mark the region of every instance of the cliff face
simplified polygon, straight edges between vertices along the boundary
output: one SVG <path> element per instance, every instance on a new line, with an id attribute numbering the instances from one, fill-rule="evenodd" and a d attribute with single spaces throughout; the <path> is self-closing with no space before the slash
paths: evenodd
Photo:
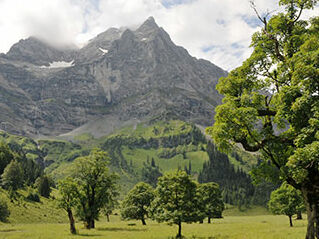
<path id="1" fill-rule="evenodd" d="M 225 76 L 226 72 L 209 62 L 191 57 L 185 49 L 174 44 L 167 33 L 155 23 L 154 18 L 150 18 L 134 31 L 127 29 L 116 29 L 112 28 L 94 38 L 82 49 L 74 50 L 56 49 L 34 38 L 22 40 L 14 45 L 6 55 L 0 54 L 0 129 L 15 133 L 33 135 L 57 135 L 71 132 L 90 132 L 98 136 L 109 133 L 115 128 L 143 121 L 147 122 L 162 119 L 179 119 L 203 125 L 211 124 L 215 106 L 220 103 L 221 97 L 215 89 L 218 80 L 221 76 Z"/>

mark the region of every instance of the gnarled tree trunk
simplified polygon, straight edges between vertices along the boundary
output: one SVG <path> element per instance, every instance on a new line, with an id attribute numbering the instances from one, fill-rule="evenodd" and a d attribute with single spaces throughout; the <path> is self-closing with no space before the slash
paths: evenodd
<path id="1" fill-rule="evenodd" d="M 67 210 L 70 226 L 70 231 L 72 234 L 76 234 L 75 222 L 74 219 L 73 214 L 71 209 L 69 209 Z"/>
<path id="2" fill-rule="evenodd" d="M 315 238 L 319 239 L 319 196 L 315 190 L 310 189 L 306 188 L 301 188 L 304 197 L 307 211 L 307 222 L 308 220 L 307 228 L 306 239 L 315 239 Z"/>

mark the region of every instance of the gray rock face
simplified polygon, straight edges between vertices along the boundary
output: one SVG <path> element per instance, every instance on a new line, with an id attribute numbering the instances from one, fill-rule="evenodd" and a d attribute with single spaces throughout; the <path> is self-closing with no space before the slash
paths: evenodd
<path id="1" fill-rule="evenodd" d="M 218 79 L 228 73 L 209 62 L 191 57 L 185 49 L 174 44 L 167 33 L 155 23 L 154 18 L 149 18 L 136 30 L 112 28 L 94 38 L 83 49 L 62 51 L 54 48 L 34 38 L 22 40 L 14 45 L 6 55 L 2 54 L 0 58 L 0 111 L 0 129 L 15 133 L 31 135 L 54 135 L 90 132 L 97 136 L 110 133 L 113 129 L 138 122 L 148 122 L 156 120 L 179 119 L 196 123 L 204 126 L 212 123 L 214 109 L 221 101 L 221 97 L 215 89 Z M 74 63 L 60 67 L 52 67 L 54 62 L 70 62 Z"/>
<path id="2" fill-rule="evenodd" d="M 13 45 L 9 51 L 5 56 L 8 59 L 14 61 L 28 62 L 35 65 L 44 66 L 49 66 L 49 62 L 60 61 L 70 61 L 74 58 L 75 54 L 75 50 L 62 50 L 56 49 L 33 37 L 31 37 L 25 40 L 21 40 L 17 43 Z"/>

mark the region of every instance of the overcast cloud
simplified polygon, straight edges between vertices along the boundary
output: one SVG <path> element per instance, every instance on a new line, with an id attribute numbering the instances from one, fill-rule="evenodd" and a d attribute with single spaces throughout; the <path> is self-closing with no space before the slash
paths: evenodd
<path id="1" fill-rule="evenodd" d="M 249 0 L 127 0 L 0 0 L 0 52 L 7 52 L 12 45 L 21 39 L 31 36 L 36 36 L 57 45 L 76 45 L 80 47 L 96 35 L 111 27 L 119 27 L 124 26 L 135 27 L 139 25 L 150 16 L 154 16 L 156 22 L 168 32 L 175 43 L 184 47 L 195 57 L 207 59 L 226 70 L 230 70 L 239 65 L 248 57 L 251 51 L 249 46 L 252 33 L 258 30 L 259 24 L 253 11 L 250 7 Z M 255 0 L 257 7 L 263 10 L 279 10 L 275 0 Z M 318 8 L 315 12 L 318 16 Z"/>

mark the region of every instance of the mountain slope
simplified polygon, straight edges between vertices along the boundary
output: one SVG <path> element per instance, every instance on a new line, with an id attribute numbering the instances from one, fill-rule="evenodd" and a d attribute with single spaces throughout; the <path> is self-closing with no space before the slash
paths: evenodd
<path id="1" fill-rule="evenodd" d="M 1 95 L 10 95 L 12 100 L 8 100 L 8 96 L 0 97 L 0 109 L 6 113 L 0 115 L 0 128 L 10 132 L 35 136 L 51 136 L 68 133 L 72 135 L 85 132 L 89 132 L 96 136 L 102 136 L 126 125 L 133 125 L 139 122 L 151 122 L 159 120 L 178 119 L 206 126 L 212 123 L 214 109 L 221 101 L 221 96 L 217 92 L 215 87 L 219 78 L 226 75 L 225 71 L 207 61 L 197 59 L 189 55 L 185 49 L 174 44 L 167 33 L 155 23 L 152 17 L 146 20 L 136 31 L 124 28 L 118 29 L 110 29 L 94 38 L 83 49 L 73 50 L 56 49 L 34 38 L 22 40 L 14 45 L 6 55 L 0 55 L 0 71 Z"/>

